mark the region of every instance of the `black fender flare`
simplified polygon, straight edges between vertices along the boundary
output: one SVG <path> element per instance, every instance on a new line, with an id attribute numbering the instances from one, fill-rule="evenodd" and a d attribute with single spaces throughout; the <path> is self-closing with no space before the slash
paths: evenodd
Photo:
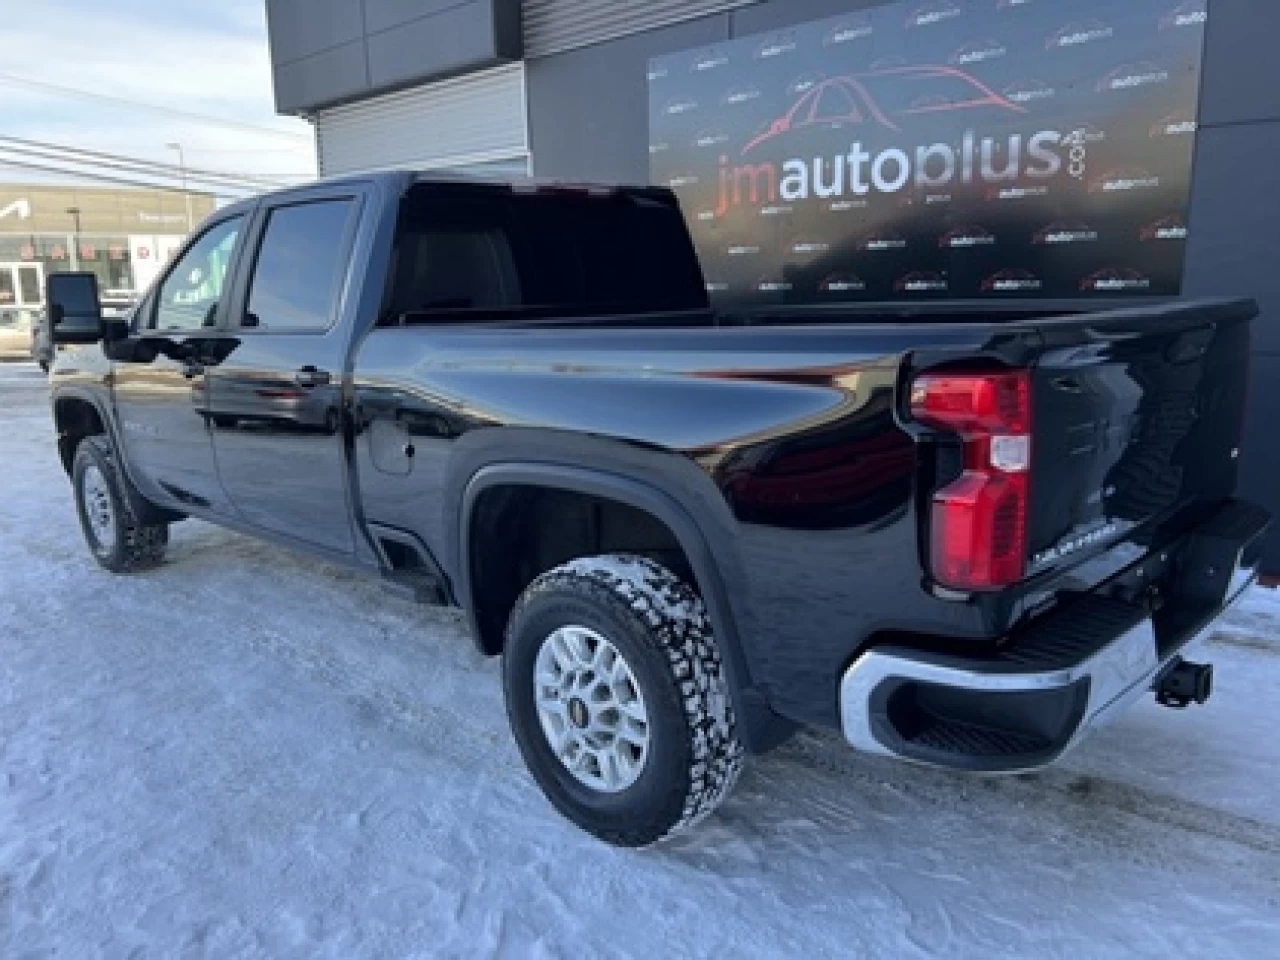
<path id="1" fill-rule="evenodd" d="M 691 514 L 676 498 L 660 488 L 633 478 L 600 469 L 533 461 L 512 461 L 487 464 L 472 474 L 463 491 L 456 545 L 456 598 L 465 613 L 478 650 L 481 641 L 472 598 L 471 528 L 480 495 L 494 486 L 539 486 L 568 490 L 622 503 L 650 514 L 670 528 L 691 564 L 720 645 L 733 702 L 739 715 L 744 742 L 752 752 L 762 752 L 787 738 L 796 726 L 773 712 L 753 681 L 721 571 L 706 535 Z"/>
<path id="2" fill-rule="evenodd" d="M 50 398 L 56 422 L 56 407 L 59 400 L 70 399 L 85 402 L 96 410 L 114 454 L 116 464 L 126 480 L 124 487 L 135 517 L 151 523 L 168 523 L 183 519 L 184 514 L 154 504 L 142 494 L 133 475 L 132 468 L 125 454 L 118 423 L 97 392 L 72 386 L 55 389 Z"/>

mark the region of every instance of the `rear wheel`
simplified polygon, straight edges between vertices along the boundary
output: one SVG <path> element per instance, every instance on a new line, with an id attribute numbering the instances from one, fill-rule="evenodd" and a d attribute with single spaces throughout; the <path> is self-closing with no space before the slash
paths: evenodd
<path id="1" fill-rule="evenodd" d="M 579 827 L 608 842 L 622 846 L 645 846 L 687 829 L 714 810 L 734 786 L 744 759 L 718 649 L 701 599 L 672 572 L 644 558 L 612 555 L 573 561 L 542 575 L 522 593 L 509 621 L 504 659 L 504 687 L 512 730 L 531 773 L 553 805 Z"/>
<path id="2" fill-rule="evenodd" d="M 109 443 L 105 437 L 99 435 L 84 438 L 77 447 L 73 465 L 72 477 L 78 515 L 86 542 L 98 563 L 111 572 L 122 573 L 153 567 L 162 561 L 168 541 L 168 525 L 164 523 L 142 524 L 133 513 L 123 485 L 128 482 L 122 477 Z"/>

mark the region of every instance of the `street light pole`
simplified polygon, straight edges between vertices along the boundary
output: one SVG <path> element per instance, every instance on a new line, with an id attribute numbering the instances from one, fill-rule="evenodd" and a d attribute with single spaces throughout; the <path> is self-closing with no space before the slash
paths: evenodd
<path id="1" fill-rule="evenodd" d="M 76 206 L 68 207 L 66 211 L 73 218 L 74 224 L 74 234 L 70 260 L 73 271 L 79 271 L 79 253 L 81 226 L 81 212 L 80 208 Z"/>
<path id="2" fill-rule="evenodd" d="M 176 142 L 166 143 L 167 148 L 177 150 L 182 189 L 185 203 L 188 235 L 193 231 L 193 218 L 191 201 L 187 186 L 187 178 L 184 153 L 182 145 Z"/>

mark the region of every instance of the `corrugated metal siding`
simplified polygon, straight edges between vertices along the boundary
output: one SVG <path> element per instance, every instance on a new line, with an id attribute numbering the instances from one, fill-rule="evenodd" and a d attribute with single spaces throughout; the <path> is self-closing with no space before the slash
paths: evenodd
<path id="1" fill-rule="evenodd" d="M 523 0 L 522 11 L 525 54 L 529 57 L 544 56 L 661 26 L 753 4 L 760 0 Z"/>
<path id="2" fill-rule="evenodd" d="M 318 159 L 322 176 L 396 167 L 432 168 L 457 166 L 519 156 L 528 152 L 523 64 L 512 64 L 451 80 L 425 85 L 319 112 L 315 118 Z"/>

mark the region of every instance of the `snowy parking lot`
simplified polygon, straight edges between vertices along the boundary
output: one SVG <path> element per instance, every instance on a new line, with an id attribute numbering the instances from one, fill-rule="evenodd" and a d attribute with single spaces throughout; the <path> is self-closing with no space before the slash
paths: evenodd
<path id="1" fill-rule="evenodd" d="M 196 521 L 177 525 L 165 567 L 127 579 L 102 573 L 84 548 L 54 444 L 43 376 L 30 364 L 0 364 L 0 957 L 335 957 L 940 957 L 1277 956 L 1280 927 L 1280 596 L 1257 589 L 1194 656 L 1216 663 L 1217 693 L 1207 706 L 1177 713 L 1146 702 L 1045 774 L 980 780 L 858 757 L 831 734 L 807 734 L 749 766 L 734 796 L 693 834 L 649 851 L 618 851 L 590 839 L 556 815 L 527 776 L 507 732 L 497 663 L 477 656 L 456 614 L 417 606 L 358 576 Z"/>

